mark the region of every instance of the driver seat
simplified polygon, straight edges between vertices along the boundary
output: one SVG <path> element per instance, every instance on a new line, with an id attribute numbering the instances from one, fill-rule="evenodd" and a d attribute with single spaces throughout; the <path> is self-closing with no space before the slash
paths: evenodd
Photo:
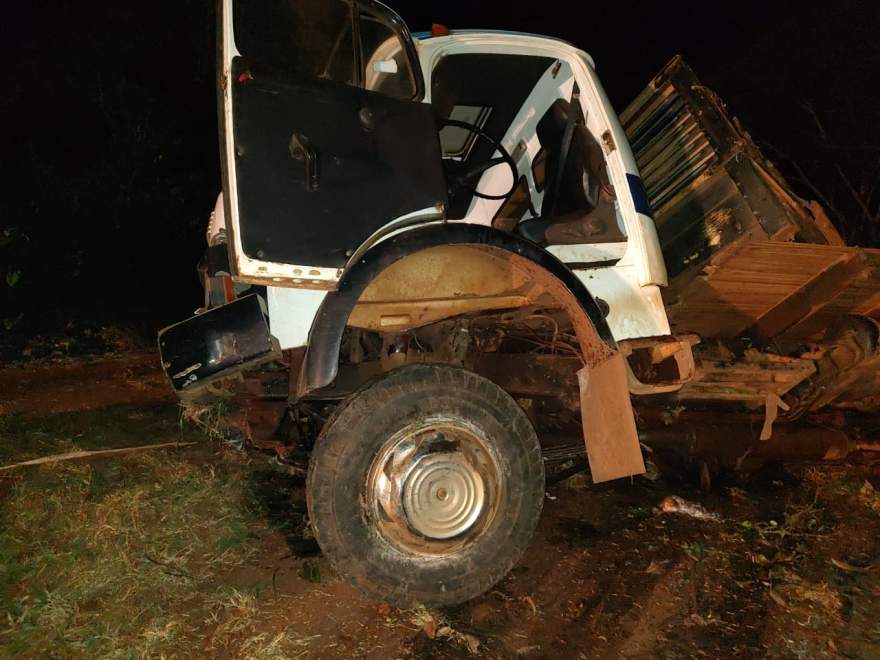
<path id="1" fill-rule="evenodd" d="M 593 243 L 619 240 L 613 190 L 608 177 L 604 156 L 601 147 L 578 116 L 571 117 L 572 107 L 567 100 L 557 99 L 537 126 L 538 138 L 546 150 L 545 191 L 540 216 L 521 221 L 513 231 L 520 236 L 540 245 Z M 564 146 L 565 134 L 570 121 L 575 121 L 566 154 Z M 616 234 L 612 239 L 608 231 Z"/>

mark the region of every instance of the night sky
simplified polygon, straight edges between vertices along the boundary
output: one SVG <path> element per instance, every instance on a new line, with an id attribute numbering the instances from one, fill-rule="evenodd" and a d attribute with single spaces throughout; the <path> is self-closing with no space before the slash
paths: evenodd
<path id="1" fill-rule="evenodd" d="M 0 332 L 48 332 L 73 320 L 97 323 L 131 323 L 147 330 L 187 315 L 201 303 L 195 265 L 204 247 L 204 227 L 220 186 L 214 86 L 214 5 L 208 0 L 155 0 L 151 3 L 92 0 L 80 3 L 39 0 L 5 7 L 2 33 L 5 89 L 0 101 L 6 140 L 0 238 Z M 880 123 L 877 118 L 880 77 L 880 12 L 874 3 L 842 0 L 833 3 L 681 2 L 623 3 L 469 2 L 392 2 L 413 31 L 429 29 L 433 21 L 455 28 L 498 28 L 559 36 L 590 52 L 615 107 L 620 111 L 673 55 L 681 52 L 707 86 L 713 87 L 802 194 L 815 199 L 817 190 L 839 211 L 835 219 L 850 242 L 880 244 L 880 227 L 864 219 L 877 208 L 880 191 L 864 192 L 880 178 Z M 867 210 L 856 201 L 854 190 L 867 200 Z"/>

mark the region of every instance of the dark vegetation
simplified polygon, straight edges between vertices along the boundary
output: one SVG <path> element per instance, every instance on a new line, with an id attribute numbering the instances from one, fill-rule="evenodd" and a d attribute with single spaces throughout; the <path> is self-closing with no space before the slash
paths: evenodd
<path id="1" fill-rule="evenodd" d="M 82 338 L 85 325 L 128 324 L 147 337 L 162 323 L 185 315 L 198 304 L 199 292 L 194 267 L 204 244 L 204 228 L 219 185 L 214 79 L 214 6 L 210 0 L 159 0 L 153 3 L 123 3 L 101 0 L 85 3 L 48 1 L 10 5 L 0 29 L 6 52 L 0 112 L 7 136 L 0 216 L 0 344 L 22 346 L 17 338 L 48 332 Z M 414 30 L 428 29 L 433 20 L 457 28 L 488 27 L 558 35 L 590 51 L 615 107 L 622 108 L 672 55 L 681 51 L 706 84 L 715 89 L 804 196 L 821 200 L 848 241 L 867 246 L 880 245 L 880 124 L 875 120 L 877 76 L 880 71 L 880 14 L 871 3 L 847 0 L 833 4 L 721 3 L 565 4 L 490 2 L 398 2 L 392 3 Z"/>

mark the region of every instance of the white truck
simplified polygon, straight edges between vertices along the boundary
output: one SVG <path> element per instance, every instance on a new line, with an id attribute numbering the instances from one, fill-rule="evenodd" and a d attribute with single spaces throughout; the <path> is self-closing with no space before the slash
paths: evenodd
<path id="1" fill-rule="evenodd" d="M 307 491 L 311 526 L 325 555 L 352 582 L 374 597 L 401 605 L 460 603 L 490 588 L 519 560 L 537 523 L 544 498 L 544 458 L 560 431 L 581 428 L 593 480 L 597 482 L 639 474 L 645 470 L 630 396 L 672 396 L 695 377 L 694 333 L 672 334 L 661 293 L 668 276 L 647 195 L 629 141 L 602 88 L 589 54 L 558 39 L 505 32 L 435 30 L 412 36 L 396 13 L 372 0 L 221 1 L 218 36 L 218 98 L 224 190 L 210 228 L 205 310 L 159 334 L 163 366 L 181 397 L 201 397 L 271 361 L 274 368 L 244 387 L 261 400 L 248 422 L 255 444 L 309 452 Z"/>

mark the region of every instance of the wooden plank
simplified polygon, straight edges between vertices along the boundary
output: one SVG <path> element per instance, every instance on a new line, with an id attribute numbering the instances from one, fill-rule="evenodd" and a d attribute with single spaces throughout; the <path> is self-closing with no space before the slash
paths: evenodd
<path id="1" fill-rule="evenodd" d="M 809 201 L 808 207 L 813 217 L 816 227 L 822 234 L 825 240 L 829 245 L 846 246 L 845 242 L 827 215 L 824 209 L 820 203 L 815 201 Z"/>
<path id="2" fill-rule="evenodd" d="M 786 323 L 776 323 L 773 332 L 797 326 L 799 336 L 810 337 L 816 331 L 809 324 L 810 316 L 822 317 L 825 324 L 842 314 L 866 314 L 880 285 L 880 252 L 834 246 L 745 240 L 734 246 L 728 246 L 705 266 L 700 275 L 681 286 L 673 286 L 673 291 L 665 294 L 670 322 L 675 332 L 695 332 L 704 337 L 732 338 L 750 330 L 764 317 L 787 300 L 792 307 L 779 309 L 775 314 L 789 317 Z M 844 269 L 831 271 L 827 279 L 818 276 L 841 262 L 862 258 L 859 254 L 866 255 L 868 266 L 863 280 Z M 819 306 L 805 311 L 795 296 L 812 282 L 807 290 L 808 298 L 823 299 L 827 310 Z"/>
<path id="3" fill-rule="evenodd" d="M 759 343 L 779 335 L 819 311 L 856 280 L 866 275 L 868 266 L 863 254 L 857 251 L 848 252 L 840 255 L 839 259 L 825 269 L 816 274 L 812 279 L 763 314 L 744 334 Z"/>
<path id="4" fill-rule="evenodd" d="M 747 231 L 759 232 L 757 238 L 764 239 L 768 238 L 757 224 L 753 214 L 736 187 L 725 172 L 721 170 L 709 177 L 702 176 L 684 195 L 676 196 L 675 200 L 662 208 L 656 216 L 657 229 L 669 275 L 673 280 L 672 286 L 681 286 L 676 280 L 677 276 L 694 270 L 734 242 Z"/>
<path id="5" fill-rule="evenodd" d="M 196 444 L 195 442 L 172 442 L 148 445 L 102 450 L 78 451 L 41 457 L 9 465 L 0 466 L 0 472 L 11 471 L 23 467 L 41 465 L 92 458 L 105 458 L 163 449 L 187 447 Z"/>
<path id="6" fill-rule="evenodd" d="M 857 315 L 880 319 L 880 250 L 857 249 L 866 258 L 868 266 L 864 277 L 853 282 L 820 310 L 816 313 L 796 324 L 785 333 L 785 337 L 799 340 L 820 337 L 828 327 L 833 325 L 844 316 Z"/>
<path id="7" fill-rule="evenodd" d="M 699 360 L 700 366 L 697 378 L 684 386 L 679 395 L 680 400 L 716 398 L 721 400 L 764 401 L 767 394 L 782 395 L 816 372 L 813 360 L 787 357 L 751 349 L 736 358 L 730 351 L 723 351 L 716 345 L 709 343 L 696 346 L 695 355 Z"/>

